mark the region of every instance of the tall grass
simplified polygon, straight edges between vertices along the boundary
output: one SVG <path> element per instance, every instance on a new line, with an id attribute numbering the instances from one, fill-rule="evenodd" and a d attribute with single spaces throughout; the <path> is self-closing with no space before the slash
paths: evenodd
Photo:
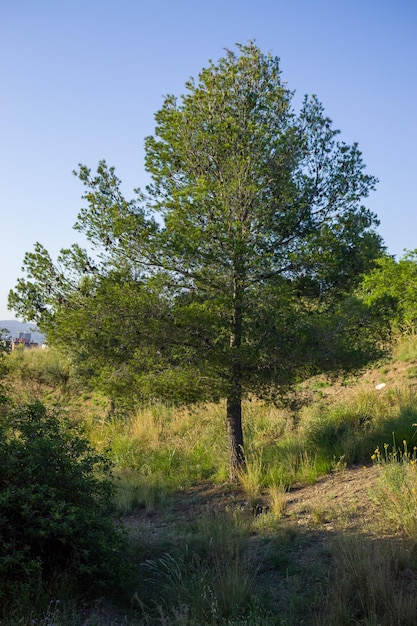
<path id="1" fill-rule="evenodd" d="M 392 523 L 395 529 L 405 534 L 412 542 L 417 543 L 417 446 L 409 446 L 406 440 L 397 443 L 394 435 L 392 445 L 385 443 L 382 449 L 376 448 L 372 457 L 380 470 L 378 483 L 372 494 L 373 498 L 384 512 L 385 519 Z"/>
<path id="2" fill-rule="evenodd" d="M 417 597 L 415 593 L 416 576 L 410 568 L 413 558 L 410 548 L 390 539 L 372 540 L 366 537 L 350 536 L 339 536 L 331 545 L 333 567 L 328 577 L 328 593 L 324 608 L 316 618 L 316 626 L 345 626 L 351 624 L 361 624 L 371 626 L 392 626 L 396 624 L 404 626 L 412 626 L 415 622 L 417 611 Z"/>
<path id="3" fill-rule="evenodd" d="M 395 360 L 409 362 L 417 360 L 417 335 L 413 333 L 412 334 L 408 334 L 401 337 L 399 339 L 395 344 L 393 348 L 393 357 Z"/>
<path id="4" fill-rule="evenodd" d="M 69 393 L 73 392 L 76 382 L 72 374 L 70 362 L 61 354 L 57 351 L 52 349 L 32 349 L 18 348 L 8 355 L 7 361 L 9 373 L 7 381 L 11 391 L 19 395 L 22 402 L 34 401 L 33 399 L 45 400 L 49 398 L 55 401 L 63 397 L 68 397 Z"/>
<path id="5" fill-rule="evenodd" d="M 120 512 L 127 512 L 137 506 L 143 506 L 150 510 L 173 491 L 202 480 L 220 483 L 227 480 L 228 462 L 224 403 L 179 407 L 155 403 L 137 407 L 133 413 L 111 412 L 109 400 L 80 387 L 66 359 L 52 350 L 15 351 L 9 358 L 8 385 L 16 397 L 35 396 L 50 403 L 64 402 L 67 414 L 85 422 L 92 443 L 99 451 L 108 450 L 115 467 L 118 489 L 116 505 Z M 382 445 L 395 432 L 398 440 L 407 440 L 411 445 L 417 441 L 417 433 L 412 424 L 417 422 L 417 397 L 412 387 L 388 388 L 381 393 L 363 383 L 353 387 L 347 397 L 339 402 L 319 401 L 296 411 L 261 402 L 253 398 L 243 405 L 243 424 L 248 466 L 247 472 L 241 476 L 241 485 L 253 506 L 267 487 L 282 484 L 288 486 L 296 482 L 312 482 L 338 465 L 341 459 L 347 464 L 367 461 L 376 445 Z M 411 358 L 417 348 L 417 338 L 403 338 L 396 348 L 403 358 Z M 332 389 L 326 384 L 326 392 Z"/>
<path id="6" fill-rule="evenodd" d="M 155 404 L 138 408 L 132 416 L 119 418 L 105 419 L 91 429 L 91 434 L 97 447 L 109 449 L 111 458 L 117 470 L 119 501 L 119 508 L 127 510 L 129 497 L 133 504 L 149 507 L 149 502 L 159 500 L 173 490 L 183 488 L 202 480 L 225 476 L 227 469 L 227 451 L 224 447 L 220 432 L 224 430 L 221 413 L 216 406 L 202 406 L 191 409 L 167 407 L 161 404 Z M 120 508 L 120 501 L 124 499 L 124 503 Z"/>
<path id="7" fill-rule="evenodd" d="M 262 516 L 248 515 L 248 506 L 219 512 L 207 510 L 199 519 L 184 518 L 168 531 L 154 523 L 156 512 L 164 513 L 164 525 L 170 520 L 173 495 L 203 481 L 220 485 L 228 479 L 228 461 L 224 403 L 179 407 L 154 403 L 137 407 L 132 413 L 109 411 L 109 400 L 80 386 L 58 354 L 21 353 L 10 356 L 8 387 L 16 399 L 34 394 L 50 403 L 64 403 L 67 415 L 84 423 L 93 446 L 100 452 L 107 450 L 114 466 L 114 479 L 117 487 L 114 504 L 118 514 L 127 515 L 138 509 L 145 510 L 142 545 L 136 548 L 139 574 L 135 611 L 140 624 L 263 624 L 313 623 L 336 626 L 347 624 L 413 624 L 417 613 L 413 548 L 417 535 L 417 475 L 413 455 L 417 437 L 417 397 L 411 385 L 377 391 L 371 385 L 358 384 L 339 400 L 322 400 L 295 411 L 251 399 L 243 405 L 243 419 L 247 470 L 240 475 L 240 487 L 252 512 L 261 504 Z M 325 585 L 320 577 L 306 578 L 306 570 L 298 565 L 301 547 L 293 548 L 290 541 L 279 544 L 285 525 L 287 492 L 295 482 L 313 482 L 321 475 L 345 464 L 368 462 L 376 447 L 385 452 L 384 443 L 393 441 L 393 432 L 397 447 L 395 454 L 388 454 L 374 495 L 388 527 L 405 539 L 401 544 L 359 536 L 342 536 L 329 544 L 323 567 L 328 573 Z M 281 618 L 268 616 L 264 585 L 273 570 L 258 574 L 263 565 L 255 548 L 264 537 L 269 533 L 265 549 L 279 543 L 276 569 L 283 573 L 279 589 L 285 601 L 285 585 L 299 566 L 299 583 Z M 57 626 L 81 623 L 81 615 L 52 606 L 34 616 L 43 625 L 49 617 Z M 417 359 L 417 341 L 409 339 L 401 354 L 401 359 Z M 314 612 L 306 617 L 306 607 L 313 596 Z M 14 613 L 14 623 L 25 623 L 23 614 Z M 305 543 L 314 541 L 310 534 Z M 332 387 L 321 387 L 329 393 Z"/>
<path id="8" fill-rule="evenodd" d="M 286 510 L 287 506 L 287 488 L 281 483 L 277 484 L 273 484 L 269 487 L 267 492 L 268 500 L 268 505 L 272 516 L 274 520 L 280 520 L 283 516 Z"/>
<path id="9" fill-rule="evenodd" d="M 264 474 L 264 470 L 261 456 L 256 455 L 246 459 L 246 467 L 238 473 L 238 480 L 243 490 L 249 506 L 254 511 L 259 504 L 262 492 Z"/>
<path id="10" fill-rule="evenodd" d="M 51 350 L 17 351 L 10 356 L 8 382 L 16 397 L 23 394 L 46 398 L 47 403 L 65 402 L 66 413 L 85 422 L 92 443 L 99 451 L 108 450 L 115 466 L 118 489 L 116 505 L 119 512 L 127 512 L 137 506 L 143 506 L 150 510 L 173 491 L 202 480 L 209 480 L 220 483 L 228 479 L 224 403 L 179 407 L 155 403 L 138 407 L 131 414 L 110 412 L 109 400 L 79 387 L 66 360 Z M 338 402 L 319 401 L 296 411 L 261 402 L 253 398 L 243 405 L 243 422 L 248 469 L 240 480 L 249 501 L 253 506 L 267 487 L 280 484 L 288 486 L 296 482 L 312 482 L 338 465 L 341 459 L 347 464 L 367 461 L 376 445 L 382 445 L 395 432 L 398 439 L 414 443 L 417 439 L 416 429 L 411 425 L 417 422 L 417 396 L 411 386 L 380 392 L 363 384 L 353 387 L 346 398 Z M 402 340 L 401 353 L 404 359 L 404 345 L 409 359 L 417 343 L 415 337 Z"/>
<path id="11" fill-rule="evenodd" d="M 162 623 L 207 624 L 219 624 L 244 612 L 251 602 L 256 574 L 256 566 L 245 553 L 245 540 L 249 527 L 242 523 L 242 518 L 231 511 L 217 514 L 213 513 L 196 522 L 192 534 L 185 535 L 180 543 L 172 552 L 166 553 L 155 559 L 149 559 L 142 566 L 142 574 L 146 583 L 154 590 L 158 585 L 158 600 L 152 595 L 153 600 Z M 144 609 L 148 614 L 152 607 Z"/>

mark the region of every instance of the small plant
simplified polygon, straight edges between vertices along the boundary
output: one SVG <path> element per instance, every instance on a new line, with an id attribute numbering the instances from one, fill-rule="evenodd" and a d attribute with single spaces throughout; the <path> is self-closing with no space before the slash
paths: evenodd
<path id="1" fill-rule="evenodd" d="M 347 465 L 345 458 L 345 455 L 341 455 L 337 461 L 336 462 L 336 457 L 334 457 L 333 462 L 332 470 L 335 474 L 342 475 L 345 473 Z"/>
<path id="2" fill-rule="evenodd" d="M 280 483 L 272 485 L 268 488 L 268 502 L 272 516 L 277 520 L 280 520 L 283 516 L 285 512 L 287 505 L 287 490 L 284 484 Z"/>
<path id="3" fill-rule="evenodd" d="M 318 380 L 313 383 L 313 388 L 318 389 L 328 388 L 331 387 L 331 383 L 328 381 L 320 380 Z"/>
<path id="4" fill-rule="evenodd" d="M 417 377 L 417 366 L 412 366 L 407 369 L 407 378 L 409 379 L 413 379 Z"/>
<path id="5" fill-rule="evenodd" d="M 328 518 L 328 513 L 325 508 L 319 507 L 315 507 L 311 512 L 311 516 L 314 523 L 318 526 L 320 526 L 324 524 Z"/>
<path id="6" fill-rule="evenodd" d="M 246 468 L 239 472 L 239 482 L 242 487 L 248 502 L 249 507 L 254 511 L 258 505 L 261 495 L 264 469 L 261 457 L 255 457 L 247 460 Z"/>

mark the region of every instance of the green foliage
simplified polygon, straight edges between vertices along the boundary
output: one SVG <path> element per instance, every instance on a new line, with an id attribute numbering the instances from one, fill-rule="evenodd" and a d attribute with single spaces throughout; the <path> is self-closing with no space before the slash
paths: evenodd
<path id="1" fill-rule="evenodd" d="M 415 332 L 417 327 L 417 251 L 409 251 L 398 261 L 391 257 L 384 257 L 378 260 L 376 267 L 364 277 L 361 288 L 361 292 L 365 302 L 373 308 L 380 318 L 386 320 L 394 333 Z"/>
<path id="2" fill-rule="evenodd" d="M 306 438 L 315 454 L 326 457 L 330 462 L 333 458 L 336 462 L 342 457 L 350 464 L 364 459 L 366 452 L 366 446 L 370 444 L 367 439 L 368 432 L 373 426 L 372 420 L 376 412 L 352 405 L 340 404 L 328 409 L 324 407 L 317 409 L 305 425 L 306 433 Z"/>
<path id="3" fill-rule="evenodd" d="M 11 349 L 11 342 L 10 335 L 8 330 L 4 328 L 0 328 L 0 355 L 5 352 L 9 353 Z"/>
<path id="4" fill-rule="evenodd" d="M 8 333 L 7 329 L 0 329 L 0 404 L 4 403 L 7 399 L 6 391 L 3 384 L 3 380 L 6 375 L 8 371 L 8 366 L 7 355 L 10 351 L 11 347 Z"/>
<path id="5" fill-rule="evenodd" d="M 59 254 L 56 264 L 40 243 L 23 259 L 27 278 L 19 280 L 9 297 L 9 306 L 26 319 L 35 320 L 50 341 L 67 350 L 79 371 L 92 383 L 114 396 L 160 398 L 178 403 L 225 398 L 232 468 L 242 462 L 241 409 L 244 394 L 275 395 L 277 390 L 316 372 L 351 368 L 372 357 L 375 338 L 366 306 L 351 294 L 362 276 L 382 253 L 381 239 L 373 230 L 378 220 L 361 202 L 375 186 L 377 180 L 366 172 L 357 144 L 349 146 L 337 139 L 338 134 L 316 97 L 305 98 L 298 113 L 292 107 L 292 94 L 282 81 L 278 58 L 264 54 L 251 42 L 203 69 L 196 80 L 187 81 L 185 94 L 178 99 L 169 94 L 155 117 L 155 134 L 146 139 L 146 168 L 152 179 L 146 194 L 129 201 L 123 197 L 115 170 L 100 161 L 95 175 L 83 164 L 77 174 L 86 188 L 86 207 L 81 210 L 75 228 L 89 239 L 93 255 L 75 245 Z"/>
<path id="6" fill-rule="evenodd" d="M 413 333 L 411 334 L 407 334 L 401 337 L 395 344 L 393 350 L 393 357 L 399 361 L 413 362 L 417 362 L 417 336 Z"/>
<path id="7" fill-rule="evenodd" d="M 3 607 L 26 587 L 34 594 L 38 593 L 39 587 L 65 572 L 82 593 L 98 592 L 103 589 L 116 589 L 120 582 L 120 576 L 129 572 L 124 555 L 126 547 L 122 533 L 114 524 L 109 514 L 112 493 L 108 463 L 104 456 L 95 453 L 83 435 L 65 420 L 48 411 L 39 403 L 0 413 L 0 596 Z"/>
<path id="8" fill-rule="evenodd" d="M 396 390 L 391 380 L 402 364 L 386 362 L 387 387 L 379 392 L 373 388 L 383 368 L 351 381 L 351 389 L 332 379 L 322 389 L 326 398 L 306 408 L 280 407 L 253 398 L 242 405 L 249 472 L 243 477 L 248 482 L 237 489 L 225 485 L 227 458 L 224 442 L 224 402 L 183 407 L 153 403 L 139 406 L 131 416 L 116 411 L 109 417 L 106 403 L 96 401 L 89 390 L 66 385 L 66 412 L 73 425 L 57 416 L 62 431 L 80 435 L 74 425 L 84 419 L 91 446 L 100 451 L 110 448 L 116 491 L 110 490 L 120 512 L 128 514 L 124 520 L 136 550 L 127 552 L 138 569 L 138 579 L 129 617 L 103 600 L 118 589 L 118 581 L 93 584 L 88 574 L 78 575 L 72 566 L 56 568 L 56 575 L 43 570 L 41 562 L 15 552 L 0 552 L 0 569 L 6 554 L 18 557 L 14 576 L 2 581 L 1 623 L 7 626 L 35 623 L 41 625 L 116 624 L 260 624 L 293 623 L 344 624 L 357 619 L 374 624 L 413 624 L 415 620 L 415 491 L 416 487 L 415 456 L 417 405 L 413 386 Z M 390 524 L 388 541 L 378 538 L 360 536 L 355 527 L 363 522 L 354 517 L 355 536 L 349 535 L 346 523 L 357 506 L 348 482 L 349 505 L 340 508 L 340 494 L 333 510 L 328 489 L 321 503 L 304 507 L 310 511 L 306 527 L 294 513 L 292 500 L 301 491 L 290 486 L 313 481 L 324 472 L 342 467 L 345 461 L 367 462 L 377 444 L 391 443 L 393 430 L 398 449 L 394 459 L 389 445 L 386 477 L 382 462 L 380 484 L 372 489 L 379 505 L 372 518 L 379 534 Z M 45 454 L 35 453 L 38 444 L 31 447 L 32 464 L 22 454 L 22 480 L 14 494 L 23 493 L 24 502 L 34 502 L 35 476 L 43 476 L 39 468 L 47 464 Z M 45 394 L 60 382 L 53 376 L 44 378 L 43 368 L 50 368 L 28 352 L 13 356 L 13 380 L 20 381 L 19 368 L 35 372 Z M 20 415 L 29 421 L 28 406 L 17 414 L 5 403 L 2 408 L 2 440 L 0 460 L 4 468 L 4 447 L 23 429 L 12 427 Z M 92 607 L 74 603 L 75 591 L 87 591 L 89 587 L 104 599 Z M 103 564 L 126 587 L 129 579 L 104 554 Z M 317 396 L 317 379 L 298 388 Z M 408 538 L 402 543 L 393 540 L 394 527 Z M 51 512 L 41 528 L 57 527 Z M 330 484 L 343 487 L 344 480 L 335 472 Z M 6 592 L 16 599 L 12 609 L 6 601 Z M 415 345 L 407 344 L 408 356 L 414 358 Z M 404 457 L 403 437 L 407 442 L 409 457 Z M 53 472 L 48 493 L 55 493 Z M 261 501 L 255 517 L 250 507 Z M 22 522 L 22 536 L 32 526 Z M 320 492 L 321 480 L 314 488 L 315 496 Z M 17 386 L 10 391 L 17 397 L 20 392 Z M 67 465 L 62 464 L 64 484 Z M 36 488 L 44 500 L 46 491 Z M 0 517 L 0 539 L 4 531 Z M 100 462 L 94 471 L 101 475 Z M 108 519 L 106 504 L 102 517 Z M 326 531 L 330 540 L 322 543 Z M 43 588 L 47 577 L 51 587 Z"/>
<path id="9" fill-rule="evenodd" d="M 382 393 L 356 380 L 347 400 L 339 402 L 316 401 L 309 407 L 293 409 L 292 405 L 279 408 L 271 403 L 253 399 L 242 404 L 248 470 L 241 477 L 249 499 L 255 501 L 262 490 L 273 484 L 291 485 L 296 481 L 310 482 L 337 465 L 342 457 L 344 463 L 367 462 L 376 446 L 392 441 L 392 432 L 400 443 L 404 438 L 413 446 L 416 440 L 417 413 L 415 395 L 411 387 L 396 391 L 389 385 Z M 102 398 L 98 404 L 91 395 L 68 383 L 65 399 L 66 414 L 75 420 L 84 419 L 89 440 L 94 449 L 103 452 L 107 450 L 114 467 L 115 492 L 113 501 L 117 511 L 126 514 L 138 507 L 144 507 L 148 513 L 161 506 L 169 505 L 174 491 L 207 479 L 222 483 L 227 477 L 227 451 L 224 442 L 225 427 L 224 416 L 225 403 L 198 404 L 187 408 L 157 402 L 139 406 L 130 414 L 125 411 L 109 413 L 109 405 Z M 13 366 L 12 379 L 20 381 L 19 366 L 26 372 L 31 365 L 34 355 L 28 351 L 19 355 Z M 346 387 L 330 379 L 323 390 L 330 397 L 347 393 Z M 16 398 L 24 393 L 24 384 L 10 386 L 10 373 L 6 383 Z M 49 398 L 49 390 L 45 385 L 39 395 Z M 56 377 L 50 377 L 50 384 L 54 387 Z M 313 380 L 312 389 L 316 389 L 318 383 Z M 41 369 L 36 376 L 45 377 Z"/>
<path id="10" fill-rule="evenodd" d="M 152 176 L 147 209 L 143 208 L 143 196 L 128 202 L 123 197 L 114 170 L 101 161 L 95 176 L 83 165 L 78 174 L 85 185 L 88 208 L 82 209 L 75 227 L 86 234 L 96 252 L 94 262 L 78 245 L 61 252 L 55 265 L 40 243 L 24 258 L 28 280 L 21 279 L 10 295 L 10 305 L 27 318 L 36 319 L 52 341 L 68 345 L 85 374 L 127 387 L 136 381 L 138 387 L 156 396 L 173 397 L 188 391 L 184 401 L 226 393 L 230 362 L 230 319 L 234 316 L 239 286 L 239 303 L 244 319 L 236 355 L 245 387 L 289 378 L 315 356 L 318 342 L 327 346 L 337 330 L 330 326 L 326 334 L 315 328 L 315 340 L 308 345 L 308 337 L 327 307 L 329 293 L 341 294 L 355 284 L 380 250 L 381 242 L 372 230 L 376 218 L 357 203 L 374 187 L 375 178 L 365 174 L 359 148 L 336 141 L 337 134 L 316 98 L 306 99 L 297 117 L 291 106 L 291 94 L 281 81 L 278 61 L 249 43 L 202 71 L 197 81 L 187 82 L 187 93 L 179 103 L 170 95 L 156 116 L 156 136 L 147 138 L 147 167 Z M 159 212 L 164 218 L 163 228 L 152 217 Z"/>

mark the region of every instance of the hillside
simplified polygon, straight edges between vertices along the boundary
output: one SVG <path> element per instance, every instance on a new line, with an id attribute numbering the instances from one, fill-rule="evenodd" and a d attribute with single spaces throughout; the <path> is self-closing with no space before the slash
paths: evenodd
<path id="1" fill-rule="evenodd" d="M 371 463 L 370 455 L 360 463 L 348 465 L 341 458 L 330 473 L 306 482 L 300 482 L 276 493 L 274 501 L 268 488 L 259 489 L 254 510 L 251 500 L 254 496 L 247 483 L 237 487 L 203 482 L 177 493 L 168 507 L 142 508 L 124 517 L 124 522 L 132 534 L 148 545 L 151 553 L 174 540 L 193 545 L 192 534 L 212 524 L 226 525 L 224 517 L 231 516 L 247 529 L 248 535 L 244 555 L 249 561 L 254 593 L 269 608 L 263 618 L 260 614 L 238 624 L 297 626 L 344 626 L 356 624 L 393 626 L 414 624 L 417 612 L 415 593 L 417 574 L 415 555 L 415 524 L 405 521 L 416 518 L 414 462 L 401 464 Z M 356 378 L 332 384 L 321 378 L 308 381 L 303 390 L 313 405 L 326 403 L 331 411 L 333 403 L 343 403 L 348 414 L 359 398 L 374 398 L 374 405 L 381 403 L 387 412 L 397 398 L 408 423 L 416 422 L 417 410 L 414 390 L 417 377 L 416 354 L 403 343 L 395 358 L 385 360 Z M 242 586 L 248 573 L 244 564 L 240 562 Z M 181 624 L 165 614 L 166 623 Z M 176 555 L 178 549 L 172 544 L 169 549 Z M 230 547 L 226 543 L 220 548 L 226 552 Z M 216 543 L 219 538 L 213 535 L 210 541 Z"/>
<path id="2" fill-rule="evenodd" d="M 388 357 L 363 373 L 338 380 L 316 377 L 297 387 L 298 403 L 279 408 L 252 399 L 243 406 L 248 465 L 238 484 L 227 482 L 227 453 L 224 443 L 224 404 L 173 407 L 155 403 L 137 406 L 132 414 L 111 414 L 106 399 L 79 386 L 51 350 L 25 351 L 24 383 L 17 369 L 11 368 L 7 390 L 22 399 L 40 397 L 56 409 L 60 405 L 68 416 L 84 420 L 90 438 L 99 451 L 107 450 L 114 465 L 115 486 L 114 505 L 118 521 L 126 528 L 138 577 L 134 591 L 122 607 L 110 597 L 92 605 L 83 605 L 77 619 L 70 622 L 59 613 L 51 615 L 56 626 L 127 626 L 354 626 L 415 626 L 417 611 L 417 556 L 417 472 L 417 340 L 413 337 L 403 339 Z"/>

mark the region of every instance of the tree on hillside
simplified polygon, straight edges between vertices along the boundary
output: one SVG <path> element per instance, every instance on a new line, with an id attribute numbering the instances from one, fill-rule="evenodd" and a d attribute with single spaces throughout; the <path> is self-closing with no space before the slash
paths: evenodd
<path id="1" fill-rule="evenodd" d="M 279 61 L 250 43 L 203 69 L 197 80 L 190 80 L 182 97 L 167 96 L 156 116 L 155 134 L 146 139 L 146 168 L 152 178 L 146 194 L 127 202 L 114 171 L 101 161 L 95 175 L 84 165 L 77 172 L 86 189 L 87 206 L 81 210 L 75 227 L 87 236 L 95 253 L 91 254 L 77 246 L 62 251 L 55 264 L 40 243 L 24 258 L 27 279 L 20 279 L 9 297 L 9 306 L 26 319 L 35 320 L 50 342 L 64 341 L 81 370 L 108 387 L 186 402 L 226 397 L 231 478 L 245 462 L 241 419 L 242 399 L 250 392 L 264 397 L 308 374 L 332 370 L 366 358 L 372 344 L 364 319 L 365 307 L 351 295 L 360 277 L 383 251 L 380 238 L 372 229 L 378 221 L 361 203 L 374 187 L 376 179 L 365 173 L 359 146 L 337 141 L 337 134 L 316 97 L 305 98 L 298 114 L 291 108 L 292 94 L 281 80 Z"/>
<path id="2" fill-rule="evenodd" d="M 361 284 L 360 293 L 366 305 L 377 311 L 380 318 L 385 320 L 385 325 L 390 327 L 392 333 L 416 332 L 417 326 L 417 250 L 405 252 L 402 258 L 397 262 L 393 257 L 385 256 L 377 260 L 375 266 L 364 278 Z"/>

